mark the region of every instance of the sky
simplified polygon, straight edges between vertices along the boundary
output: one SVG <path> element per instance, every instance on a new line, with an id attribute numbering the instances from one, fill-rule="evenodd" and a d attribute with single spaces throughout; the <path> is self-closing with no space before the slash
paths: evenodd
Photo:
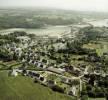
<path id="1" fill-rule="evenodd" d="M 69 10 L 73 10 L 88 11 L 108 12 L 108 0 L 0 0 L 0 7 L 27 7 L 25 6 L 30 7 L 46 7 L 50 8 L 50 7 L 52 8 L 56 8 Z"/>

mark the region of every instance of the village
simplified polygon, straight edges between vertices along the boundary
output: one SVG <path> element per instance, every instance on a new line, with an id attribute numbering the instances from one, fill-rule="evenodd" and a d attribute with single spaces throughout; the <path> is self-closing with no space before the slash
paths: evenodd
<path id="1" fill-rule="evenodd" d="M 13 76 L 17 77 L 18 75 L 22 75 L 26 77 L 31 77 L 35 83 L 39 83 L 45 86 L 50 88 L 54 91 L 67 94 L 68 95 L 75 96 L 76 98 L 80 98 L 85 88 L 85 87 L 88 83 L 94 85 L 92 86 L 96 86 L 99 84 L 98 79 L 106 79 L 108 78 L 108 74 L 103 71 L 101 67 L 96 67 L 98 66 L 102 66 L 102 64 L 96 62 L 100 62 L 102 59 L 98 56 L 96 54 L 94 50 L 92 50 L 84 49 L 79 46 L 83 45 L 78 43 L 79 40 L 81 44 L 81 40 L 85 38 L 84 34 L 80 34 L 78 33 L 79 31 L 74 30 L 74 33 L 72 29 L 71 29 L 70 33 L 66 34 L 64 34 L 60 37 L 52 37 L 46 36 L 46 35 L 42 37 L 40 36 L 36 36 L 33 34 L 28 34 L 24 32 L 18 32 L 10 33 L 10 36 L 15 36 L 16 42 L 6 43 L 3 45 L 1 45 L 1 51 L 4 50 L 9 54 L 8 58 L 6 55 L 6 58 L 4 62 L 12 61 L 13 59 L 20 63 L 20 65 L 18 66 L 13 67 L 9 67 L 9 76 Z M 71 48 L 70 44 L 73 44 Z M 103 54 L 107 56 L 107 53 Z M 93 95 L 92 93 L 90 94 L 89 92 L 89 95 Z M 73 36 L 72 32 L 73 33 L 75 34 Z M 71 49 L 72 47 L 72 51 L 70 51 Z M 92 87 L 87 86 L 90 88 Z M 70 52 L 66 52 L 67 51 L 68 51 Z"/>
<path id="2" fill-rule="evenodd" d="M 13 55 L 13 53 L 15 58 L 15 55 L 18 60 L 18 61 L 22 63 L 22 66 L 10 69 L 12 70 L 10 71 L 9 72 L 9 76 L 11 73 L 11 75 L 16 77 L 17 76 L 20 74 L 33 78 L 34 82 L 38 82 L 41 84 L 49 87 L 56 91 L 63 93 L 65 93 L 69 95 L 76 96 L 80 93 L 82 86 L 82 82 L 80 78 L 80 75 L 82 75 L 78 73 L 82 72 L 79 69 L 72 66 L 70 66 L 70 69 L 66 69 L 66 66 L 68 66 L 68 63 L 66 62 L 58 61 L 56 64 L 56 60 L 54 60 L 52 56 L 51 51 L 55 50 L 54 52 L 58 51 L 58 49 L 65 48 L 66 48 L 66 43 L 63 43 L 64 40 L 63 39 L 53 38 L 49 38 L 45 36 L 41 37 L 35 37 L 38 39 L 34 40 L 35 39 L 31 40 L 28 36 L 18 36 L 20 37 L 16 37 L 20 40 L 20 43 L 19 44 L 15 43 L 7 44 L 3 46 L 9 53 Z M 71 69 L 73 70 L 73 75 L 75 72 L 75 76 L 71 77 L 71 75 L 67 71 Z"/>

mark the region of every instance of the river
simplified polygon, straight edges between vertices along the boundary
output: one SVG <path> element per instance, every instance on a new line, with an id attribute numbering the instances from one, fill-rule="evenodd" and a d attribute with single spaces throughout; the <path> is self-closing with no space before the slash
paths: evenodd
<path id="1" fill-rule="evenodd" d="M 6 34 L 16 31 L 24 31 L 30 34 L 33 34 L 31 33 L 38 35 L 46 35 L 57 36 L 63 33 L 70 31 L 70 27 L 66 26 L 48 26 L 48 27 L 40 29 L 33 29 L 19 28 L 14 28 L 8 29 L 0 30 L 0 34 Z"/>
<path id="2" fill-rule="evenodd" d="M 62 26 L 58 25 L 60 26 L 48 26 L 45 28 L 38 29 L 34 29 L 20 28 L 12 28 L 8 29 L 0 30 L 0 34 L 6 34 L 16 31 L 24 31 L 30 34 L 42 35 L 57 36 L 61 36 L 61 34 L 70 32 L 71 29 L 68 24 L 68 26 L 66 26 L 60 25 Z M 108 27 L 108 19 L 104 19 L 102 20 L 98 20 L 86 22 L 87 23 L 89 24 L 87 25 L 88 24 L 84 25 L 71 25 L 71 26 L 75 27 L 74 26 L 78 27 L 82 28 L 80 27 L 85 27 L 89 25 L 90 24 L 96 27 L 101 27 L 105 26 Z"/>
<path id="3" fill-rule="evenodd" d="M 104 19 L 102 20 L 98 20 L 87 22 L 88 23 L 96 27 L 101 27 L 105 26 L 108 27 L 108 19 Z"/>

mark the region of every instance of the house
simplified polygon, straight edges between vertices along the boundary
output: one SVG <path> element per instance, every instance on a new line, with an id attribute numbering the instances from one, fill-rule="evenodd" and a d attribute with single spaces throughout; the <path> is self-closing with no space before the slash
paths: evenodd
<path id="1" fill-rule="evenodd" d="M 16 53 L 21 52 L 22 52 L 21 48 L 15 48 L 15 52 L 18 52 Z"/>
<path id="2" fill-rule="evenodd" d="M 69 91 L 68 94 L 73 96 L 77 96 L 78 92 L 78 90 L 76 86 L 72 86 Z"/>
<path id="3" fill-rule="evenodd" d="M 72 78 L 63 77 L 62 80 L 63 83 L 70 85 L 79 85 L 80 83 L 80 79 L 75 77 L 74 79 L 74 77 Z"/>
<path id="4" fill-rule="evenodd" d="M 32 60 L 30 60 L 29 63 L 30 65 L 32 62 Z"/>
<path id="5" fill-rule="evenodd" d="M 28 74 L 29 73 L 25 70 L 22 70 L 22 75 L 27 76 Z"/>
<path id="6" fill-rule="evenodd" d="M 17 70 L 13 69 L 11 73 L 11 75 L 16 77 L 17 75 L 18 77 L 18 73 Z"/>
<path id="7" fill-rule="evenodd" d="M 34 65 L 37 66 L 38 62 L 37 64 L 37 61 L 34 61 Z"/>
<path id="8" fill-rule="evenodd" d="M 28 75 L 32 77 L 38 78 L 39 79 L 40 78 L 40 74 L 32 71 L 28 71 Z"/>
<path id="9" fill-rule="evenodd" d="M 32 75 L 39 79 L 41 75 L 39 73 L 35 73 Z"/>
<path id="10" fill-rule="evenodd" d="M 20 39 L 20 41 L 24 43 L 30 40 L 31 39 L 27 36 L 19 36 L 16 38 Z"/>
<path id="11" fill-rule="evenodd" d="M 67 64 L 65 63 L 61 63 L 58 67 L 64 68 Z"/>
<path id="12" fill-rule="evenodd" d="M 41 64 L 40 67 L 40 68 L 44 68 L 42 69 L 46 68 L 46 65 L 45 64 Z"/>
<path id="13" fill-rule="evenodd" d="M 62 78 L 62 82 L 68 84 L 69 79 L 67 78 Z"/>
<path id="14" fill-rule="evenodd" d="M 47 70 L 58 74 L 62 74 L 64 71 L 57 68 L 50 67 L 48 68 L 47 69 Z"/>
<path id="15" fill-rule="evenodd" d="M 41 62 L 38 62 L 37 67 L 40 67 L 41 66 Z"/>
<path id="16" fill-rule="evenodd" d="M 26 61 L 23 57 L 22 62 L 22 63 L 26 62 Z"/>

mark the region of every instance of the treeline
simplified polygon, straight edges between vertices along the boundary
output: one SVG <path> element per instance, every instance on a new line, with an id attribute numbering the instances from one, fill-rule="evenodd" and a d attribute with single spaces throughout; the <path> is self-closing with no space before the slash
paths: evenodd
<path id="1" fill-rule="evenodd" d="M 14 37 L 11 35 L 0 35 L 0 46 L 4 44 L 15 42 L 16 43 L 20 42 L 20 40 L 18 38 Z"/>
<path id="2" fill-rule="evenodd" d="M 26 16 L 27 15 L 23 16 L 25 15 L 21 16 L 23 15 L 17 16 L 11 16 L 7 15 L 9 16 L 1 16 L 0 19 L 0 29 L 11 28 L 41 28 L 45 26 L 46 25 L 67 25 L 77 23 L 80 21 L 76 18 L 73 18 L 69 19 L 65 18 L 65 19 L 61 17 L 57 17 L 55 18 L 48 16 L 50 17 L 44 17 L 44 14 L 43 17 L 40 17 Z"/>
<path id="3" fill-rule="evenodd" d="M 86 78 L 89 78 L 90 78 L 88 83 L 81 93 L 81 96 L 85 96 L 85 95 L 92 98 L 106 98 L 106 100 L 108 99 L 108 77 L 106 76 L 107 77 L 102 77 L 98 75 L 91 75 L 88 77 L 86 74 Z M 86 100 L 88 99 L 83 99 Z M 97 85 L 94 85 L 95 84 Z"/>
<path id="4" fill-rule="evenodd" d="M 39 28 L 44 26 L 44 23 L 40 21 L 37 20 L 33 21 L 28 21 L 27 22 L 26 17 L 22 16 L 2 16 L 4 17 L 0 17 L 0 27 L 1 29 L 10 28 Z"/>
<path id="5" fill-rule="evenodd" d="M 33 38 L 34 34 L 33 37 L 32 34 L 27 35 L 27 33 L 22 31 L 23 32 L 19 31 L 16 31 L 7 35 L 0 35 L 0 46 L 1 46 L 5 44 L 9 44 L 13 42 L 18 43 L 21 41 L 16 37 L 21 36 L 27 36 L 31 38 L 32 35 Z"/>
<path id="6" fill-rule="evenodd" d="M 108 32 L 105 27 L 99 28 L 101 27 L 96 27 L 91 26 L 83 28 L 78 32 L 83 35 L 84 35 L 82 40 L 83 40 L 84 43 L 87 43 L 92 40 L 96 40 L 100 38 L 103 34 L 107 32 L 108 34 Z"/>
<path id="7" fill-rule="evenodd" d="M 34 22 L 37 20 L 44 23 L 48 25 L 68 25 L 78 23 L 82 20 L 79 18 L 68 18 L 56 17 L 57 18 L 51 17 L 35 17 L 34 20 Z"/>

